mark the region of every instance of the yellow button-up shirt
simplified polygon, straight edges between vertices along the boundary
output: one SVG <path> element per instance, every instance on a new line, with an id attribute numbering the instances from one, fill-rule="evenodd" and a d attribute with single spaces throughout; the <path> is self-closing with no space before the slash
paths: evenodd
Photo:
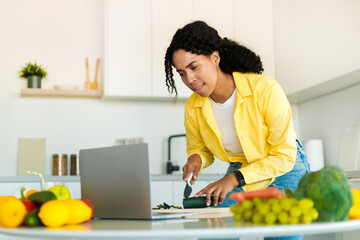
<path id="1" fill-rule="evenodd" d="M 290 105 L 281 87 L 273 78 L 260 74 L 234 72 L 233 75 L 236 87 L 236 94 L 234 110 L 234 119 L 236 131 L 245 155 L 245 159 L 240 157 L 228 156 L 221 143 L 222 134 L 216 123 L 209 98 L 201 96 L 195 93 L 191 95 L 186 104 L 185 109 L 185 124 L 187 140 L 187 153 L 189 157 L 194 154 L 200 155 L 202 162 L 202 169 L 207 167 L 212 164 L 214 160 L 214 156 L 223 161 L 228 162 L 241 162 L 243 166 L 239 170 L 243 174 L 246 184 L 243 188 L 246 191 L 266 188 L 277 177 L 291 171 L 295 163 L 297 151 L 296 142 L 296 134 L 293 126 Z"/>

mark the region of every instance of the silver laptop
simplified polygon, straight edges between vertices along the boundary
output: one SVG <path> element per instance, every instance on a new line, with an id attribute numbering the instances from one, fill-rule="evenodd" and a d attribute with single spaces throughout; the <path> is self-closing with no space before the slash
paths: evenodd
<path id="1" fill-rule="evenodd" d="M 148 151 L 148 144 L 133 144 L 131 145 L 122 145 L 110 147 L 89 149 L 80 150 L 79 158 L 80 164 L 81 194 L 83 198 L 88 200 L 93 204 L 94 210 L 94 218 L 111 219 L 155 219 L 176 218 L 188 216 L 197 213 L 162 213 L 160 214 L 152 212 L 151 203 L 150 174 Z"/>

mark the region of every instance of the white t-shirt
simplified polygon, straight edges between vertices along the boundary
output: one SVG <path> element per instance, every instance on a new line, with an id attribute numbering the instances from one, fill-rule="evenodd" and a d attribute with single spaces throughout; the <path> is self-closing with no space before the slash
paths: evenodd
<path id="1" fill-rule="evenodd" d="M 217 103 L 213 101 L 210 96 L 210 101 L 215 119 L 219 128 L 222 133 L 222 144 L 226 152 L 230 156 L 244 156 L 243 150 L 241 144 L 237 135 L 234 120 L 234 106 L 235 104 L 236 88 L 231 97 L 224 103 Z"/>

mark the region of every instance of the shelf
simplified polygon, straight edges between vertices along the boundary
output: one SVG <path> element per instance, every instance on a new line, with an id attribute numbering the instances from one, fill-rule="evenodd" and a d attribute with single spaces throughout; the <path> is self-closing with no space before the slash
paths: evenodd
<path id="1" fill-rule="evenodd" d="M 324 82 L 308 88 L 294 93 L 287 96 L 290 103 L 298 104 L 319 97 L 332 93 L 336 92 L 341 90 L 355 85 L 360 83 L 360 70 L 356 70 L 351 72 Z"/>
<path id="2" fill-rule="evenodd" d="M 169 96 L 170 97 L 166 97 L 148 96 L 112 96 L 104 95 L 102 99 L 102 100 L 107 101 L 124 101 L 143 102 L 166 102 L 175 103 L 173 98 Z M 178 97 L 176 101 L 176 103 L 184 103 L 186 102 L 188 98 L 186 97 Z"/>
<path id="3" fill-rule="evenodd" d="M 77 97 L 96 98 L 101 98 L 103 95 L 102 91 L 98 90 L 67 90 L 47 89 L 26 88 L 21 90 L 20 96 L 33 97 Z"/>

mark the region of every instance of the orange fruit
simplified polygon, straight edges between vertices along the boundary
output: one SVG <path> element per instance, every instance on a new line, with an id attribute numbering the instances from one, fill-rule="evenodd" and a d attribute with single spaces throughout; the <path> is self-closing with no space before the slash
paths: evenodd
<path id="1" fill-rule="evenodd" d="M 63 202 L 59 200 L 52 200 L 45 202 L 40 208 L 38 216 L 43 224 L 48 227 L 58 227 L 63 225 L 68 221 L 69 215 L 69 209 L 67 205 Z"/>
<path id="2" fill-rule="evenodd" d="M 7 197 L 2 197 L 0 201 L 0 226 L 2 226 L 8 228 L 14 228 L 20 225 L 23 221 L 25 217 L 26 213 L 26 209 L 24 205 L 20 200 L 15 197 L 11 196 Z"/>
<path id="3" fill-rule="evenodd" d="M 26 199 L 33 193 L 38 192 L 38 191 L 34 189 L 31 189 L 27 191 L 25 195 L 25 199 Z"/>
<path id="4" fill-rule="evenodd" d="M 86 221 L 91 217 L 92 213 L 92 209 L 84 202 L 78 199 L 69 199 L 65 200 L 61 200 L 65 203 L 66 203 L 69 208 L 70 215 L 68 221 L 65 223 L 70 224 L 78 224 Z"/>

